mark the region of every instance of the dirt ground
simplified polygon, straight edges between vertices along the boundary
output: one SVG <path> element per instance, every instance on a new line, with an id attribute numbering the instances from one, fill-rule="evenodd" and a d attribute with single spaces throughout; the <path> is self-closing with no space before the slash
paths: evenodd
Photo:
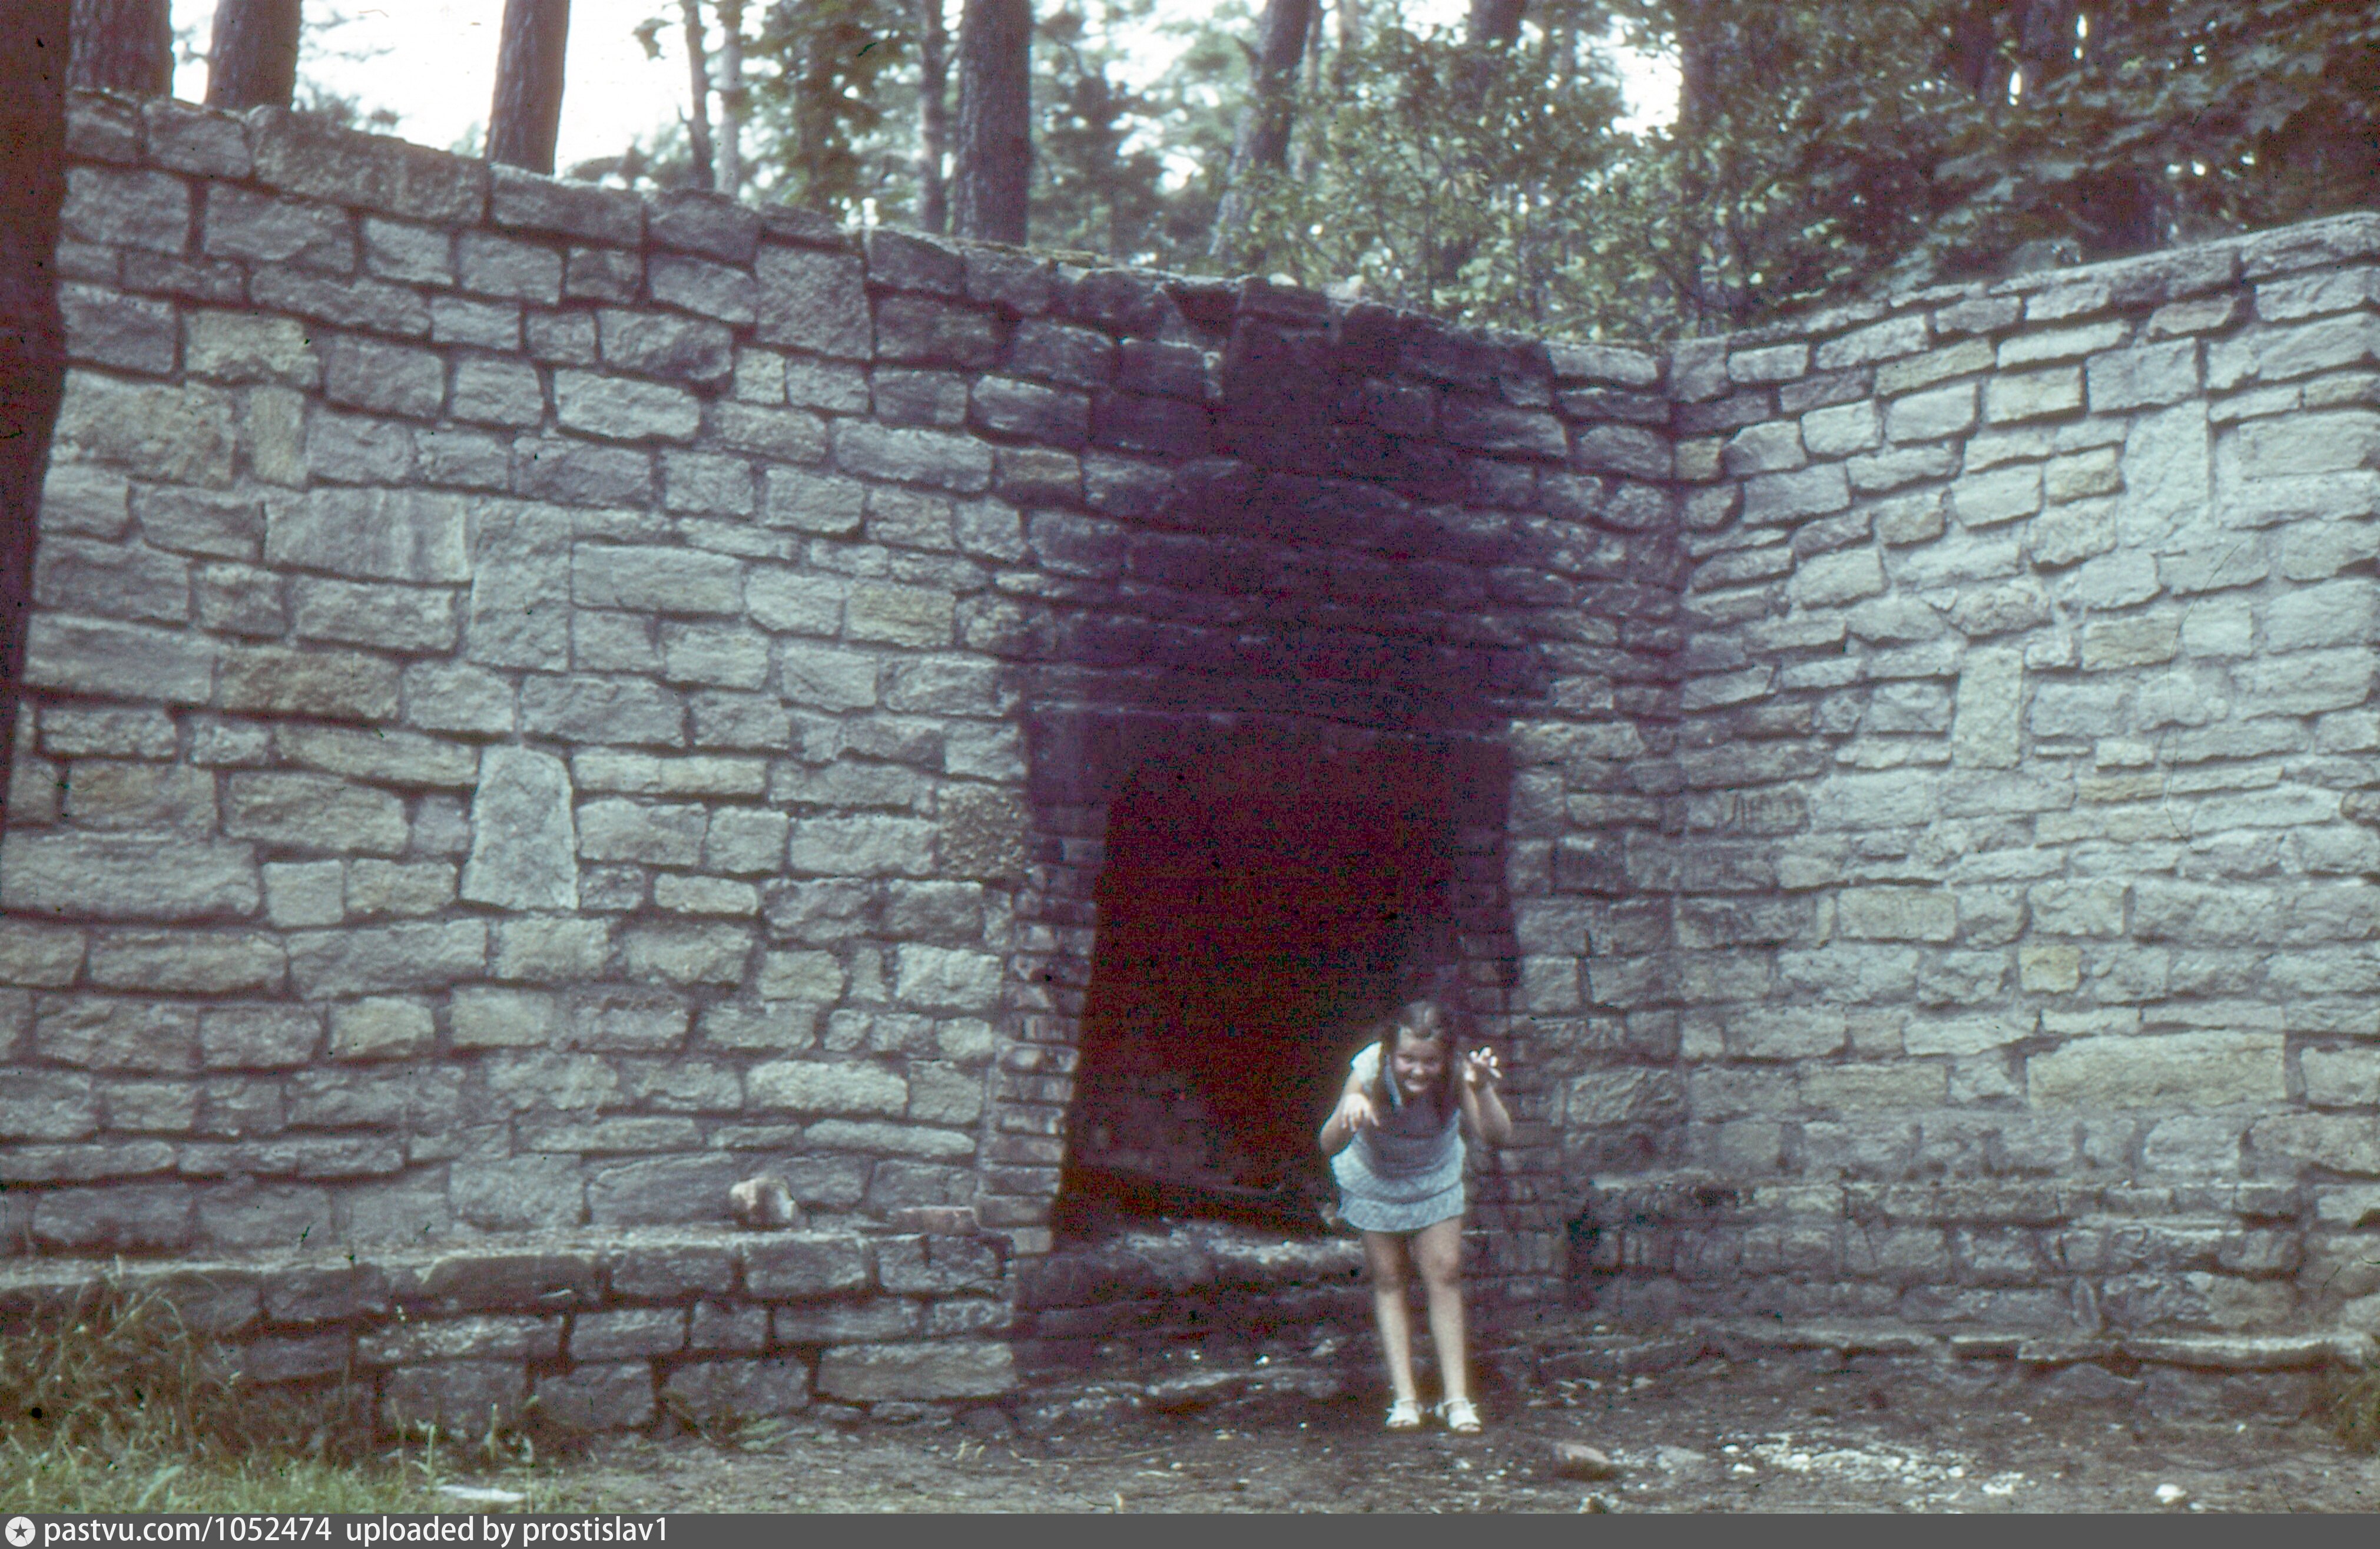
<path id="1" fill-rule="evenodd" d="M 1560 1383 L 1536 1393 L 1489 1392 L 1483 1436 L 1386 1434 L 1373 1396 L 1305 1397 L 1278 1388 L 1182 1412 L 1125 1412 L 1111 1392 L 1080 1389 L 1075 1400 L 1026 1409 L 1021 1429 L 985 1410 L 947 1420 L 844 1429 L 807 1421 L 724 1445 L 694 1438 L 608 1440 L 584 1457 L 540 1470 L 529 1509 L 650 1512 L 759 1511 L 1169 1512 L 1208 1511 L 1912 1511 L 1971 1512 L 2380 1510 L 2380 1458 L 2351 1455 L 2317 1424 L 2261 1420 L 2153 1420 L 2128 1404 L 2034 1405 L 2042 1413 L 1925 1368 L 1853 1370 L 1779 1357 L 1734 1362 L 1711 1358 L 1655 1376 Z M 1588 1443 L 1618 1464 L 1617 1477 L 1588 1482 L 1556 1477 L 1550 1463 L 1555 1442 Z"/>

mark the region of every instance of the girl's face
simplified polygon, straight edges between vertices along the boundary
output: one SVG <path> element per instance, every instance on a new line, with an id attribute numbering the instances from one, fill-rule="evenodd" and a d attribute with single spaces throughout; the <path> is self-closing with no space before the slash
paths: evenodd
<path id="1" fill-rule="evenodd" d="M 1391 1059 L 1392 1073 L 1401 1092 L 1407 1097 L 1423 1097 L 1435 1091 L 1443 1075 L 1448 1058 L 1447 1042 L 1418 1035 L 1409 1029 L 1400 1029 Z"/>

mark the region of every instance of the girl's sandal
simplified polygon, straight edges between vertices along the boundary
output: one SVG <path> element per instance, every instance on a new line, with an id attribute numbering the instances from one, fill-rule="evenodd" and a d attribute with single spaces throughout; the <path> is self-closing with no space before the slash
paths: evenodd
<path id="1" fill-rule="evenodd" d="M 1472 1402 L 1464 1398 L 1453 1398 L 1446 1401 L 1438 1407 L 1438 1412 L 1450 1433 L 1462 1435 L 1474 1435 L 1482 1433 L 1482 1423 Z"/>
<path id="2" fill-rule="evenodd" d="M 1411 1432 L 1419 1430 L 1424 1422 L 1417 1400 L 1411 1398 L 1398 1398 L 1392 1404 L 1386 1418 L 1386 1429 L 1391 1432 Z"/>

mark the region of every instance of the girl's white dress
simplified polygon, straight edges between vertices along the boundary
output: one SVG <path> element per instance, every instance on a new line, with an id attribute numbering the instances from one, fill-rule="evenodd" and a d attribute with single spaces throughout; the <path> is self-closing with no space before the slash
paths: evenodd
<path id="1" fill-rule="evenodd" d="M 1465 1146 L 1458 1104 L 1440 1116 L 1433 1101 L 1406 1101 L 1393 1080 L 1387 1083 L 1391 1107 L 1375 1128 L 1360 1131 L 1332 1159 L 1332 1171 L 1342 1193 L 1341 1214 L 1349 1224 L 1366 1231 L 1411 1233 L 1463 1214 Z M 1378 1043 L 1366 1045 L 1351 1061 L 1351 1069 L 1368 1092 L 1379 1077 L 1380 1051 Z"/>

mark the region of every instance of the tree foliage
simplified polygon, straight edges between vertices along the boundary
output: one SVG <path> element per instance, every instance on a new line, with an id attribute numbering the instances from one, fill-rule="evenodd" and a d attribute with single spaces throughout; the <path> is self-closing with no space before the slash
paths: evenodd
<path id="1" fill-rule="evenodd" d="M 1184 12 L 1153 0 L 1039 0 L 1033 41 L 1031 232 L 1039 244 L 1193 273 L 1245 264 L 1486 325 L 1631 338 L 1728 329 L 1880 288 L 2085 261 L 2380 201 L 2380 0 L 1479 0 L 1452 26 L 1422 28 L 1384 0 L 1322 0 L 1286 102 L 1286 155 L 1232 159 L 1265 43 L 1252 0 Z M 921 208 L 920 0 L 779 0 L 750 43 L 757 191 L 853 218 L 910 222 Z M 1629 126 L 1614 53 L 1621 44 L 1675 62 L 1683 82 L 1674 122 Z"/>

